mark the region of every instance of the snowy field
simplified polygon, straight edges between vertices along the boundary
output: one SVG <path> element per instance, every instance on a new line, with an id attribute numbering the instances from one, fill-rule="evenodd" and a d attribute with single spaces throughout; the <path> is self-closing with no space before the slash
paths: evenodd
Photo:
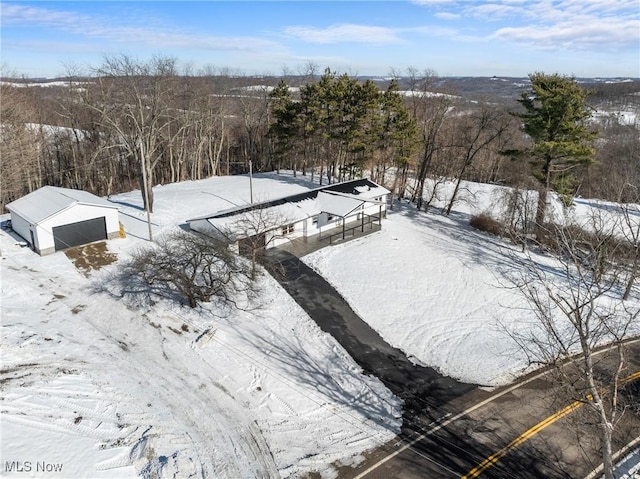
<path id="1" fill-rule="evenodd" d="M 506 242 L 469 227 L 469 219 L 472 214 L 489 213 L 498 218 L 502 213 L 502 194 L 507 188 L 463 182 L 460 197 L 450 217 L 440 216 L 438 207 L 444 207 L 452 189 L 452 184 L 445 184 L 430 214 L 416 212 L 414 205 L 398 203 L 383 224 L 381 232 L 330 248 L 319 250 L 302 259 L 323 275 L 347 300 L 357 313 L 392 345 L 404 351 L 414 362 L 436 368 L 443 374 L 463 381 L 490 387 L 506 384 L 528 371 L 526 360 L 505 331 L 525 332 L 536 325 L 533 316 L 519 292 L 509 288 L 508 278 L 519 272 L 515 261 L 522 257 L 520 251 Z M 610 203 L 578 199 L 574 208 L 564 211 L 558 202 L 551 205 L 549 214 L 557 221 L 576 221 L 583 224 L 593 211 L 604 212 L 599 218 L 606 223 L 615 219 Z M 553 266 L 551 258 L 537 256 L 536 260 Z M 640 308 L 640 298 L 636 286 L 633 303 Z M 640 333 L 640 325 L 636 325 L 635 335 Z"/>
<path id="2" fill-rule="evenodd" d="M 224 311 L 213 306 L 194 310 L 165 301 L 141 309 L 110 293 L 109 282 L 117 263 L 89 273 L 77 269 L 64 253 L 41 257 L 17 244 L 17 239 L 3 231 L 0 235 L 2 286 L 1 464 L 3 477 L 121 478 L 132 477 L 218 478 L 299 477 L 317 471 L 330 478 L 332 462 L 357 463 L 362 452 L 392 439 L 400 427 L 400 403 L 378 380 L 366 376 L 331 336 L 323 333 L 268 275 L 261 278 L 262 295 L 249 311 Z M 175 229 L 187 219 L 248 202 L 249 192 L 247 177 L 229 177 L 156 187 L 153 229 L 156 236 Z M 146 241 L 147 229 L 139 191 L 111 197 L 119 205 L 127 238 L 108 241 L 108 249 L 122 261 Z M 292 178 L 259 177 L 254 178 L 254 197 L 264 199 L 302 191 L 307 188 Z"/>

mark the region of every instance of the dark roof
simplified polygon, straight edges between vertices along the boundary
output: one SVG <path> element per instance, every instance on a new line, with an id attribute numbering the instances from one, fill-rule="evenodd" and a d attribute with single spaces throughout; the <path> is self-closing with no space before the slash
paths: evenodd
<path id="1" fill-rule="evenodd" d="M 299 202 L 308 199 L 315 199 L 320 191 L 348 194 L 356 196 L 362 193 L 356 188 L 361 187 L 379 188 L 381 186 L 366 178 L 362 178 L 319 187 L 308 191 L 263 202 L 240 206 L 221 211 L 213 214 L 187 220 L 187 222 L 205 219 L 222 218 L 232 216 L 252 210 L 257 209 L 262 209 L 289 203 Z"/>

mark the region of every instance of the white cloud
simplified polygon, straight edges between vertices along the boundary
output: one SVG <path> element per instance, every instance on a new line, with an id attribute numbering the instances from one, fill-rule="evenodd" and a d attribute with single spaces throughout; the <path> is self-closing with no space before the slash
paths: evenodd
<path id="1" fill-rule="evenodd" d="M 492 0 L 478 1 L 416 0 L 415 3 L 433 8 L 437 18 L 452 20 L 467 18 L 476 18 L 484 23 L 477 28 L 487 27 L 486 21 L 501 22 L 504 26 L 487 35 L 487 39 L 496 39 L 530 45 L 535 48 L 551 49 L 556 48 L 598 51 L 637 46 L 640 29 L 640 11 L 637 0 Z"/>
<path id="2" fill-rule="evenodd" d="M 516 6 L 507 4 L 490 3 L 482 5 L 466 10 L 476 17 L 480 17 L 486 20 L 497 20 L 509 17 L 520 16 L 524 15 L 527 12 L 520 6 Z"/>
<path id="3" fill-rule="evenodd" d="M 398 31 L 404 33 L 416 33 L 421 35 L 435 37 L 459 40 L 460 41 L 478 41 L 483 39 L 476 36 L 463 35 L 459 30 L 452 28 L 442 27 L 435 25 L 424 25 L 424 26 L 399 29 Z"/>
<path id="4" fill-rule="evenodd" d="M 137 43 L 156 48 L 195 48 L 211 50 L 249 50 L 280 47 L 277 43 L 256 37 L 226 37 L 185 33 L 175 29 L 125 24 L 114 18 L 96 18 L 67 11 L 57 11 L 45 8 L 31 7 L 9 4 L 1 4 L 2 23 L 6 25 L 38 25 L 45 26 L 70 33 L 97 39 L 104 39 L 117 43 Z"/>
<path id="5" fill-rule="evenodd" d="M 616 13 L 620 14 L 621 12 L 628 11 L 637 15 L 639 12 L 639 6 L 637 0 L 563 0 L 558 2 L 557 6 L 558 10 L 565 10 L 570 12 L 591 13 Z"/>
<path id="6" fill-rule="evenodd" d="M 338 24 L 324 28 L 320 28 L 309 26 L 290 26 L 284 29 L 284 33 L 289 36 L 311 43 L 327 44 L 348 42 L 355 43 L 380 44 L 393 44 L 402 43 L 402 39 L 397 36 L 396 32 L 392 29 L 384 27 L 350 24 Z"/>
<path id="7" fill-rule="evenodd" d="M 583 19 L 583 21 L 562 22 L 549 26 L 532 26 L 503 28 L 496 31 L 491 37 L 499 39 L 527 43 L 539 48 L 561 48 L 581 50 L 600 50 L 634 45 L 638 44 L 638 31 L 640 31 L 640 21 L 634 20 L 605 19 L 596 20 L 590 19 Z"/>
<path id="8" fill-rule="evenodd" d="M 90 21 L 89 17 L 79 15 L 73 12 L 57 11 L 42 8 L 2 3 L 0 6 L 0 10 L 2 17 L 2 23 L 6 25 L 19 24 L 29 24 L 46 25 L 62 27 L 68 27 L 84 23 Z"/>
<path id="9" fill-rule="evenodd" d="M 457 13 L 443 12 L 438 12 L 433 15 L 437 18 L 439 18 L 445 20 L 457 20 L 463 17 L 462 16 L 462 15 Z"/>

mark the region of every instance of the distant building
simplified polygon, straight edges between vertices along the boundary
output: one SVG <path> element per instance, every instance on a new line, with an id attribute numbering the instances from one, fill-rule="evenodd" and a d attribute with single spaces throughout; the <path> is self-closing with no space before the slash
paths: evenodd
<path id="1" fill-rule="evenodd" d="M 274 247 L 296 238 L 321 237 L 329 231 L 335 234 L 354 226 L 368 224 L 374 221 L 380 221 L 386 213 L 386 203 L 390 191 L 368 179 L 358 179 L 316 188 L 305 192 L 251 205 L 245 205 L 222 211 L 206 216 L 187 220 L 191 229 L 238 244 L 242 251 L 243 242 L 250 241 L 255 245 L 257 239 L 266 248 Z"/>
<path id="2" fill-rule="evenodd" d="M 50 186 L 45 186 L 5 206 L 11 213 L 11 228 L 28 242 L 34 250 L 41 255 L 47 255 L 67 248 L 106 239 L 119 237 L 119 222 L 118 207 L 104 199 L 84 191 Z"/>

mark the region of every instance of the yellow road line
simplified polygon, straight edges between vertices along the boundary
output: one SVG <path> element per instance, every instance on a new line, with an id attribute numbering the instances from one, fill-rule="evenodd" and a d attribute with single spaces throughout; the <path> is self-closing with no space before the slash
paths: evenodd
<path id="1" fill-rule="evenodd" d="M 576 401 L 530 428 L 499 451 L 487 458 L 462 477 L 462 479 L 472 479 L 477 477 L 495 464 L 506 455 L 510 450 L 519 446 L 544 429 L 563 417 L 577 409 L 585 403 L 584 401 Z M 620 380 L 620 386 L 640 378 L 640 371 Z M 587 395 L 586 400 L 589 401 L 593 396 Z"/>
<path id="2" fill-rule="evenodd" d="M 362 479 L 385 463 L 390 461 L 408 449 L 412 450 L 413 446 L 427 437 L 433 434 L 455 422 L 461 418 L 469 415 L 478 409 L 519 388 L 548 374 L 551 370 L 545 370 L 536 374 L 497 393 L 453 416 L 449 416 L 449 418 L 430 429 L 411 441 L 406 443 L 378 461 L 356 476 L 354 479 Z M 624 343 L 627 344 L 634 344 L 640 342 L 640 339 L 636 338 Z M 610 348 L 604 348 L 595 352 L 596 356 L 608 350 Z"/>
<path id="3" fill-rule="evenodd" d="M 623 385 L 629 382 L 631 382 L 635 380 L 640 379 L 640 371 L 637 372 L 625 378 L 620 381 L 620 385 Z"/>
<path id="4" fill-rule="evenodd" d="M 581 406 L 584 403 L 576 401 L 560 411 L 542 421 L 529 429 L 498 452 L 490 456 L 466 474 L 462 479 L 470 479 L 478 477 L 481 473 L 492 466 L 505 456 L 509 451 L 525 442 L 540 431 Z"/>

